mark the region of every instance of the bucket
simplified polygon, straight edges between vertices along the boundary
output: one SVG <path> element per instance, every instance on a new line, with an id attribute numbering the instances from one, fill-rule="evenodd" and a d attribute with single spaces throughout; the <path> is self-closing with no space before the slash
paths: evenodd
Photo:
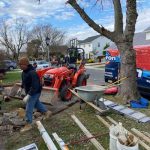
<path id="1" fill-rule="evenodd" d="M 133 138 L 136 140 L 133 142 L 137 143 L 133 146 L 130 146 L 122 145 L 119 141 L 118 139 L 116 143 L 117 147 L 116 150 L 139 150 L 138 142 L 137 141 L 138 139 Z"/>
<path id="2" fill-rule="evenodd" d="M 111 125 L 109 129 L 110 130 L 109 135 L 110 135 L 109 150 L 117 150 L 117 140 L 119 135 L 121 134 L 125 134 L 126 132 L 125 128 L 122 127 L 122 123 L 118 122 L 120 123 L 116 125 Z"/>
<path id="3" fill-rule="evenodd" d="M 110 133 L 109 135 L 110 137 L 109 146 L 109 150 L 117 150 L 117 137 L 114 135 Z"/>

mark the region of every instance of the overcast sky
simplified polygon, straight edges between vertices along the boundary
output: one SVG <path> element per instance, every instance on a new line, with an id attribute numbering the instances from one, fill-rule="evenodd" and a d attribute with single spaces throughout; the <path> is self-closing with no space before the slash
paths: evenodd
<path id="1" fill-rule="evenodd" d="M 51 24 L 52 26 L 57 28 L 63 31 L 65 31 L 68 38 L 77 38 L 80 40 L 82 40 L 90 36 L 96 35 L 97 33 L 88 26 L 80 17 L 76 12 L 69 4 L 65 4 L 66 0 L 41 0 L 41 2 L 39 5 L 38 0 L 0 0 L 0 19 L 4 20 L 5 19 L 9 23 L 13 24 L 13 20 L 21 17 L 26 19 L 28 23 L 29 27 L 31 27 L 37 24 Z M 101 5 L 96 5 L 94 8 L 94 4 L 90 3 L 87 2 L 90 0 L 82 0 L 78 0 L 85 9 L 85 10 L 96 23 L 100 24 L 111 30 L 113 29 L 113 19 L 114 21 L 113 12 L 113 5 L 108 1 L 112 1 L 110 0 L 105 0 L 105 2 L 103 5 L 103 9 Z M 136 32 L 140 32 L 144 30 L 148 27 L 150 26 L 150 16 L 149 18 L 150 10 L 150 0 L 137 0 L 137 4 L 138 16 L 136 27 Z M 127 0 L 122 0 L 122 7 L 125 13 L 125 1 Z M 90 1 L 94 2 L 96 0 L 91 0 Z M 124 19 L 125 21 L 125 16 Z"/>

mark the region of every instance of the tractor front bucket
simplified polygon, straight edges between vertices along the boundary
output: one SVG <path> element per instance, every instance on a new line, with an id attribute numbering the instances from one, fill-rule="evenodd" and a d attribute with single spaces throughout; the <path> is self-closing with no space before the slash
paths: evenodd
<path id="1" fill-rule="evenodd" d="M 40 98 L 41 102 L 53 105 L 57 105 L 57 104 L 60 100 L 59 95 L 58 97 L 59 93 L 58 95 L 58 89 L 54 88 L 47 87 L 43 87 L 42 90 Z"/>

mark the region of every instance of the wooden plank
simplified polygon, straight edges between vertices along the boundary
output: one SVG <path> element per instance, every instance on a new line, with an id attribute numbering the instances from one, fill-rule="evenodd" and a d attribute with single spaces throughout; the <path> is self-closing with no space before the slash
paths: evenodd
<path id="1" fill-rule="evenodd" d="M 110 117 L 109 116 L 105 117 L 112 123 L 115 125 L 119 124 L 118 123 Z"/>
<path id="2" fill-rule="evenodd" d="M 62 139 L 56 134 L 58 133 L 54 133 L 52 134 L 55 139 L 60 147 L 61 150 L 69 150 L 68 146 L 66 146 L 66 145 Z"/>
<path id="3" fill-rule="evenodd" d="M 139 140 L 139 144 L 147 150 L 150 150 L 150 147 L 142 141 L 139 139 L 138 142 Z M 118 125 L 118 122 L 117 122 L 113 119 L 111 117 L 107 118 L 109 117 L 106 118 L 110 120 L 110 122 L 115 123 L 115 121 Z M 133 134 L 131 132 L 126 129 L 127 130 L 129 134 Z M 135 136 L 134 133 L 133 135 Z"/>
<path id="4" fill-rule="evenodd" d="M 150 138 L 150 133 L 146 132 L 143 131 L 143 132 L 146 136 Z"/>
<path id="5" fill-rule="evenodd" d="M 84 138 L 86 137 L 80 139 L 76 141 L 71 141 L 65 145 L 69 146 L 67 145 L 72 145 L 79 144 L 86 141 L 89 141 L 89 139 L 100 137 L 104 136 L 109 134 L 109 132 L 107 132 L 103 134 L 99 134 L 92 136 L 94 137 L 88 137 Z"/>
<path id="6" fill-rule="evenodd" d="M 84 99 L 79 96 L 78 93 L 73 90 L 69 89 L 72 93 L 80 99 L 82 100 L 86 103 L 92 107 L 96 110 L 100 112 L 101 113 L 103 113 L 107 111 L 108 110 L 103 110 L 98 107 L 97 106 L 90 102 L 88 102 Z"/>
<path id="7" fill-rule="evenodd" d="M 136 134 L 136 135 L 144 140 L 149 143 L 150 143 L 150 138 L 146 136 L 142 133 L 136 129 L 134 128 L 133 128 L 130 130 Z"/>
<path id="8" fill-rule="evenodd" d="M 111 125 L 107 122 L 101 117 L 98 115 L 96 115 L 99 120 L 107 127 L 109 128 Z"/>
<path id="9" fill-rule="evenodd" d="M 90 138 L 91 137 L 93 136 L 85 127 L 78 119 L 75 115 L 71 115 L 72 118 L 80 128 L 85 134 L 86 136 Z M 105 150 L 99 142 L 94 138 L 89 140 L 93 143 L 93 145 L 99 150 Z"/>

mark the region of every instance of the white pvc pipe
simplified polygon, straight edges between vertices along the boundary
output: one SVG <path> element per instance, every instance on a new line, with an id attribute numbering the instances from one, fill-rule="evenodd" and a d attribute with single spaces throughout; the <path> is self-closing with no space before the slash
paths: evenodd
<path id="1" fill-rule="evenodd" d="M 48 148 L 48 150 L 57 150 L 57 149 L 52 140 L 48 134 L 44 127 L 41 123 L 40 121 L 36 121 L 36 123 L 40 132 L 40 135 L 41 133 L 43 140 L 44 138 L 44 141 L 46 144 Z"/>

